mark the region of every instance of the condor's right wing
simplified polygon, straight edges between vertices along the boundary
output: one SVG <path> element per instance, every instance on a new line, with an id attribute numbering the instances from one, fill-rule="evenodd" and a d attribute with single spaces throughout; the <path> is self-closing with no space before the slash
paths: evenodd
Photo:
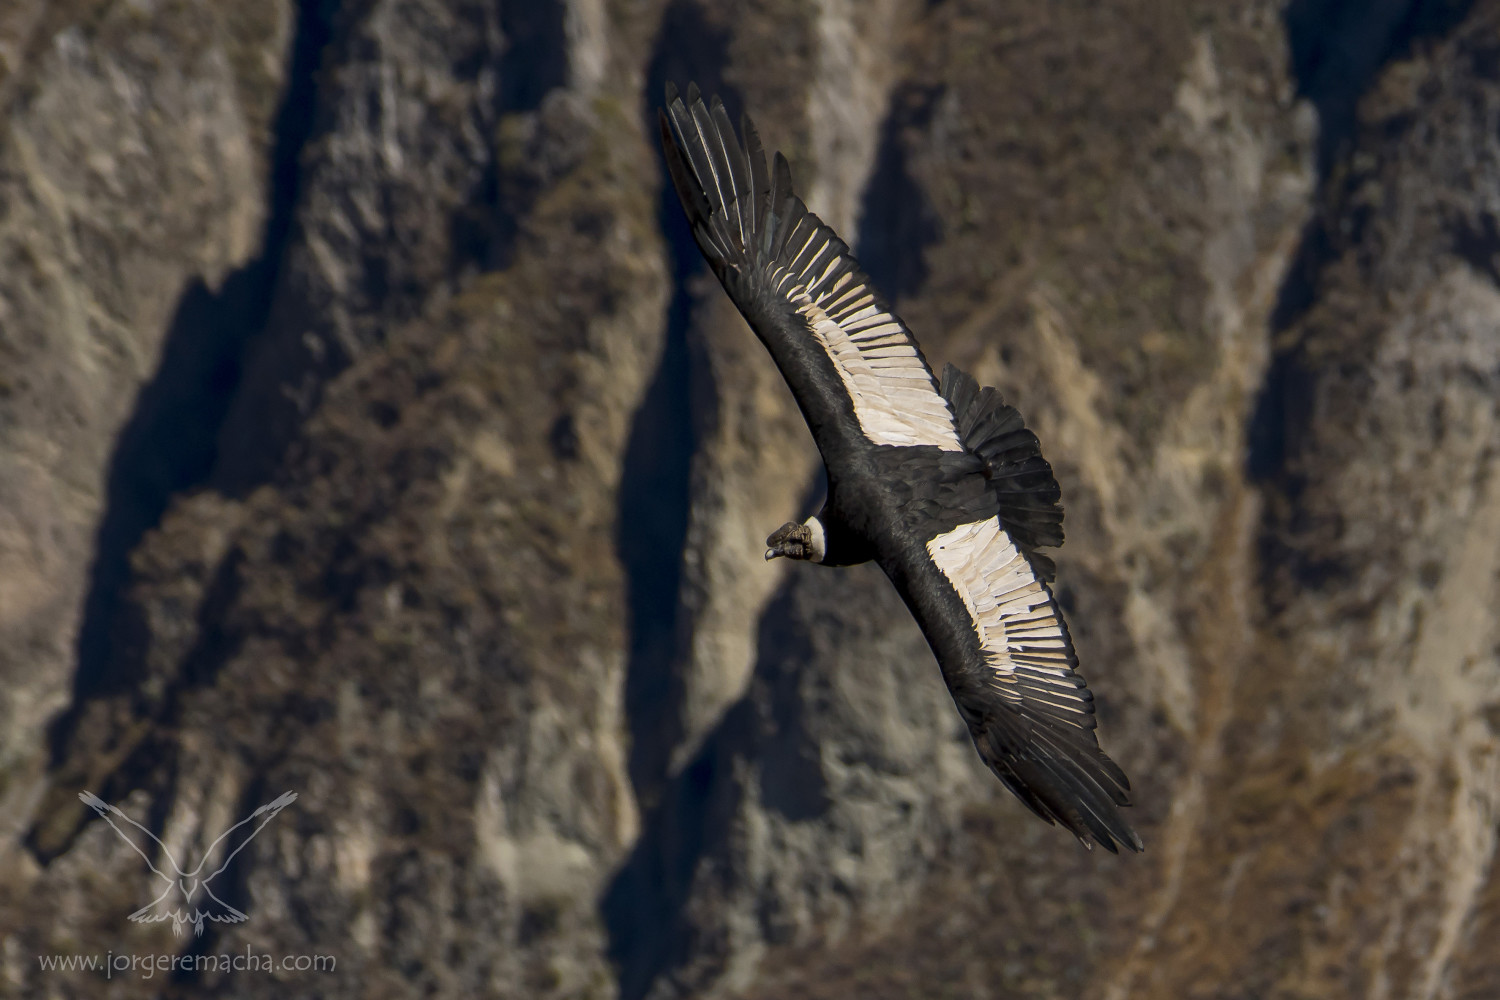
<path id="1" fill-rule="evenodd" d="M 720 100 L 706 106 L 695 86 L 690 85 L 685 100 L 668 83 L 666 111 L 659 118 L 668 169 L 699 246 L 736 306 L 768 347 L 801 406 L 826 458 L 830 424 L 851 411 L 864 439 L 874 445 L 935 447 L 947 451 L 963 452 L 950 410 L 911 332 L 877 295 L 844 241 L 807 208 L 793 190 L 787 161 L 778 153 L 770 172 L 758 135 L 748 118 L 742 118 L 743 146 L 736 136 Z"/>

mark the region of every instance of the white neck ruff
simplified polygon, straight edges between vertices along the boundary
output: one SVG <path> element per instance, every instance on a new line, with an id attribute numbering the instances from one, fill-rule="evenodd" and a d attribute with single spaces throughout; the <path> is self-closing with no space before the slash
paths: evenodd
<path id="1" fill-rule="evenodd" d="M 808 561 L 821 563 L 825 557 L 827 552 L 825 529 L 817 517 L 813 516 L 807 519 L 803 524 L 811 530 L 811 554 Z"/>

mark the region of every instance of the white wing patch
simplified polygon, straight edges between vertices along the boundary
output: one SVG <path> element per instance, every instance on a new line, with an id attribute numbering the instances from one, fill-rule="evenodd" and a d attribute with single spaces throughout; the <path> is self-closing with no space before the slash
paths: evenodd
<path id="1" fill-rule="evenodd" d="M 992 669 L 991 687 L 1005 699 L 1043 709 L 1052 718 L 1091 729 L 1091 706 L 1074 669 L 1070 645 L 1059 612 L 1045 588 L 996 517 L 960 526 L 930 540 L 926 547 L 929 555 L 960 596 L 974 625 L 987 665 Z"/>
<path id="2" fill-rule="evenodd" d="M 834 280 L 829 280 L 842 259 L 839 254 L 827 255 L 827 230 L 822 230 L 823 245 L 814 248 L 811 241 L 794 259 L 810 261 L 809 268 L 832 256 L 819 274 L 778 267 L 771 277 L 809 324 L 838 371 L 865 437 L 875 444 L 902 446 L 927 445 L 950 451 L 964 451 L 949 408 L 908 331 L 897 317 L 877 304 L 873 294 L 856 274 L 847 271 Z"/>

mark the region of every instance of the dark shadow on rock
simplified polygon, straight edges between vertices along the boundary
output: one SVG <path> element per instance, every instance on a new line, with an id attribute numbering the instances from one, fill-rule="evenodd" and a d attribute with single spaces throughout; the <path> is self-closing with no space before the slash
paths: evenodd
<path id="1" fill-rule="evenodd" d="M 732 710 L 699 755 L 669 783 L 670 757 L 684 735 L 682 657 L 687 645 L 681 599 L 682 566 L 691 509 L 691 472 L 698 441 L 694 420 L 692 351 L 689 344 L 693 305 L 689 282 L 703 271 L 702 258 L 673 192 L 663 183 L 658 223 L 667 240 L 673 285 L 661 360 L 633 420 L 625 451 L 619 497 L 616 550 L 626 574 L 629 642 L 623 706 L 631 739 L 628 773 L 645 818 L 645 831 L 600 905 L 623 1000 L 642 998 L 668 959 L 667 949 L 711 823 L 709 795 L 725 795 L 728 771 L 720 772 L 722 733 L 744 723 L 745 709 Z M 676 0 L 665 13 L 647 79 L 645 112 L 654 132 L 656 110 L 668 79 L 683 87 L 691 78 L 712 92 L 718 90 L 718 71 L 726 57 L 727 35 L 709 25 L 701 8 L 690 0 Z M 659 177 L 666 178 L 665 165 L 658 152 Z"/>
<path id="2" fill-rule="evenodd" d="M 827 571 L 809 566 L 792 570 L 794 574 L 767 606 L 757 629 L 757 658 L 752 693 L 761 699 L 761 717 L 757 732 L 757 766 L 761 804 L 792 822 L 812 820 L 824 815 L 831 806 L 820 748 L 807 715 L 806 674 L 815 669 L 814 644 L 808 630 L 810 626 L 801 610 L 810 591 L 835 582 L 819 575 Z M 815 627 L 830 628 L 835 624 L 820 616 Z"/>
<path id="3" fill-rule="evenodd" d="M 1387 64 L 1406 57 L 1421 41 L 1446 35 L 1465 18 L 1474 0 L 1290 0 L 1283 13 L 1292 70 L 1300 96 L 1313 102 L 1319 114 L 1318 166 L 1320 178 L 1327 178 L 1332 164 L 1343 155 L 1355 129 L 1358 102 Z"/>
<path id="4" fill-rule="evenodd" d="M 610 938 L 609 953 L 618 970 L 621 1000 L 642 1000 L 661 977 L 668 976 L 700 947 L 686 911 L 696 879 L 710 876 L 707 866 L 728 850 L 735 822 L 742 812 L 752 767 L 763 805 L 791 821 L 815 820 L 830 807 L 818 746 L 806 721 L 806 696 L 802 689 L 804 671 L 814 655 L 801 609 L 807 587 L 820 585 L 800 574 L 829 572 L 809 567 L 796 570 L 768 605 L 757 628 L 757 658 L 749 692 L 733 705 L 706 739 L 697 755 L 667 782 L 657 802 L 644 814 L 642 834 L 601 902 L 602 917 Z"/>
<path id="5" fill-rule="evenodd" d="M 628 769 L 638 801 L 649 807 L 664 781 L 670 756 L 683 735 L 681 658 L 687 639 L 682 635 L 681 574 L 690 514 L 691 474 L 700 428 L 694 417 L 714 408 L 706 364 L 694 362 L 690 331 L 694 301 L 688 285 L 705 267 L 676 197 L 665 185 L 665 161 L 658 159 L 663 185 L 658 224 L 668 240 L 673 285 L 661 360 L 633 421 L 625 450 L 619 499 L 616 550 L 626 573 L 629 637 L 624 706 L 632 741 Z M 666 81 L 695 78 L 717 91 L 717 71 L 726 58 L 727 37 L 707 23 L 697 3 L 678 0 L 667 11 L 648 75 L 646 112 L 652 122 Z"/>
<path id="6" fill-rule="evenodd" d="M 609 935 L 609 955 L 617 969 L 620 1000 L 643 1000 L 659 977 L 691 953 L 694 944 L 684 912 L 700 861 L 725 841 L 744 794 L 735 773 L 735 762 L 749 749 L 754 725 L 754 706 L 743 700 L 733 705 L 696 755 L 666 786 L 655 805 L 645 813 L 641 836 L 600 903 L 602 919 Z"/>
<path id="7" fill-rule="evenodd" d="M 1317 145 L 1318 180 L 1312 215 L 1287 269 L 1270 320 L 1272 351 L 1267 373 L 1246 428 L 1246 476 L 1264 488 L 1267 498 L 1259 556 L 1267 600 L 1273 605 L 1287 598 L 1273 582 L 1277 569 L 1287 570 L 1301 587 L 1317 589 L 1343 577 L 1347 569 L 1291 548 L 1310 515 L 1299 502 L 1307 484 L 1300 453 L 1318 416 L 1313 404 L 1320 380 L 1319 362 L 1309 356 L 1298 327 L 1320 299 L 1327 268 L 1364 239 L 1365 217 L 1345 210 L 1345 193 L 1364 179 L 1348 168 L 1359 133 L 1358 104 L 1389 63 L 1409 57 L 1423 42 L 1443 38 L 1458 27 L 1474 4 L 1465 0 L 1291 0 L 1282 15 L 1298 94 L 1314 104 L 1320 118 Z"/>
<path id="8" fill-rule="evenodd" d="M 74 701 L 128 691 L 139 679 L 140 642 L 123 641 L 130 628 L 120 614 L 131 579 L 130 557 L 147 532 L 156 527 L 174 497 L 203 483 L 214 466 L 217 430 L 239 376 L 239 358 L 254 329 L 226 318 L 252 310 L 256 295 L 263 290 L 263 275 L 252 266 L 230 276 L 216 294 L 196 279 L 180 302 L 165 343 L 157 376 L 142 388 L 134 411 L 118 439 L 107 477 L 106 501 L 96 541 L 95 557 L 77 645 L 78 665 L 74 680 Z"/>
<path id="9" fill-rule="evenodd" d="M 940 219 L 925 191 L 909 173 L 906 137 L 910 131 L 926 129 L 942 89 L 909 85 L 897 86 L 891 97 L 889 110 L 882 125 L 874 166 L 861 199 L 856 257 L 888 302 L 919 293 L 929 274 L 922 256 L 924 249 L 941 239 Z"/>
<path id="10" fill-rule="evenodd" d="M 84 783 L 100 782 L 89 790 L 114 803 L 140 788 L 150 789 L 153 812 L 149 825 L 159 831 L 170 808 L 177 749 L 171 733 L 178 721 L 184 693 L 212 684 L 221 669 L 238 651 L 244 636 L 227 624 L 228 614 L 240 593 L 242 553 L 236 548 L 221 561 L 198 608 L 195 640 L 176 671 L 159 692 L 147 699 L 139 690 L 124 691 L 116 700 L 135 721 L 148 723 L 149 728 L 132 734 L 113 731 L 122 721 L 119 709 L 108 711 L 109 695 L 99 695 L 75 703 L 54 728 L 55 744 L 50 786 L 23 841 L 39 863 L 47 864 L 67 850 L 94 814 L 77 803 L 76 796 Z M 144 665 L 147 638 L 141 611 L 134 603 L 123 604 L 117 634 L 126 638 L 115 655 L 138 673 Z M 93 777 L 99 756 L 122 755 L 101 778 Z M 60 728 L 64 722 L 71 724 L 67 732 Z"/>
<path id="11" fill-rule="evenodd" d="M 1247 473 L 1253 481 L 1265 483 L 1282 477 L 1295 455 L 1296 441 L 1313 415 L 1309 406 L 1317 377 L 1297 343 L 1284 342 L 1284 337 L 1318 300 L 1323 270 L 1360 237 L 1359 226 L 1350 231 L 1339 228 L 1351 221 L 1338 217 L 1340 173 L 1332 167 L 1349 156 L 1357 128 L 1357 104 L 1389 63 L 1409 56 L 1423 41 L 1444 37 L 1462 22 L 1474 0 L 1291 0 L 1282 15 L 1298 94 L 1313 103 L 1319 115 L 1317 158 L 1319 182 L 1312 216 L 1292 257 L 1271 317 L 1273 354 L 1265 382 L 1247 428 Z"/>
<path id="12" fill-rule="evenodd" d="M 502 3 L 499 8 L 501 29 L 505 37 L 505 49 L 499 64 L 501 109 L 504 113 L 534 111 L 551 90 L 566 85 L 569 68 L 566 57 L 568 46 L 565 28 L 566 6 L 559 0 L 530 0 L 522 3 Z"/>
<path id="13" fill-rule="evenodd" d="M 498 74 L 494 104 L 489 112 L 493 127 L 498 126 L 500 148 L 494 151 L 468 203 L 456 210 L 450 225 L 451 262 L 448 268 L 456 280 L 467 271 L 487 272 L 506 269 L 512 263 L 521 221 L 541 190 L 561 172 L 557 162 L 583 155 L 566 147 L 588 142 L 588 133 L 565 122 L 549 131 L 539 122 L 545 101 L 567 83 L 569 69 L 565 4 L 558 0 L 532 0 L 528 3 L 501 3 L 498 15 L 504 48 L 495 63 Z M 485 67 L 455 67 L 461 77 L 477 76 Z"/>
<path id="14" fill-rule="evenodd" d="M 1460 220 L 1456 226 L 1453 239 L 1455 253 L 1488 278 L 1500 288 L 1500 216 L 1492 214 L 1482 214 L 1472 220 Z M 1500 58 L 1500 46 L 1495 53 Z"/>

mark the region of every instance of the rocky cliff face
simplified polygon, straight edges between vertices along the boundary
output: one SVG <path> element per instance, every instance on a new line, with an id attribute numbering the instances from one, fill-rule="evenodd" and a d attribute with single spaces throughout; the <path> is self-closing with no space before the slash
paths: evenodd
<path id="1" fill-rule="evenodd" d="M 129 554 L 163 513 L 174 492 L 200 479 L 211 460 L 211 428 L 251 329 L 241 318 L 269 288 L 258 246 L 268 230 L 272 127 L 285 86 L 292 13 L 286 4 L 270 3 L 230 14 L 211 4 L 21 3 L 0 13 L 0 97 L 7 122 L 0 152 L 0 242 L 5 263 L 0 285 L 0 620 L 0 710 L 4 715 L 0 791 L 7 839 L 14 845 L 29 823 L 39 779 L 48 768 L 48 720 L 67 707 L 70 687 L 130 686 L 103 669 L 109 642 L 98 623 L 111 615 L 130 579 Z"/>
<path id="2" fill-rule="evenodd" d="M 252 5 L 100 0 L 13 4 L 0 14 L 0 248 L 0 714 L 0 923 L 8 994 L 644 997 L 696 996 L 1483 997 L 1499 992 L 1500 881 L 1494 863 L 1500 790 L 1500 468 L 1500 78 L 1500 8 L 1491 2 L 1086 3 L 323 0 Z M 1098 858 L 1022 811 L 978 765 L 919 633 L 878 570 L 764 565 L 763 535 L 818 501 L 817 457 L 781 379 L 700 263 L 655 154 L 654 106 L 667 79 L 718 90 L 788 156 L 810 203 L 847 235 L 939 364 L 952 359 L 1015 399 L 1037 429 L 1064 489 L 1069 525 L 1058 578 L 1109 750 L 1133 778 L 1145 856 Z M 84 788 L 119 806 L 185 859 L 283 790 L 299 794 L 213 883 L 249 920 L 183 936 L 124 919 L 160 892 L 140 856 L 77 799 Z M 244 955 L 333 955 L 335 971 L 100 973 L 42 970 L 37 955 Z"/>

